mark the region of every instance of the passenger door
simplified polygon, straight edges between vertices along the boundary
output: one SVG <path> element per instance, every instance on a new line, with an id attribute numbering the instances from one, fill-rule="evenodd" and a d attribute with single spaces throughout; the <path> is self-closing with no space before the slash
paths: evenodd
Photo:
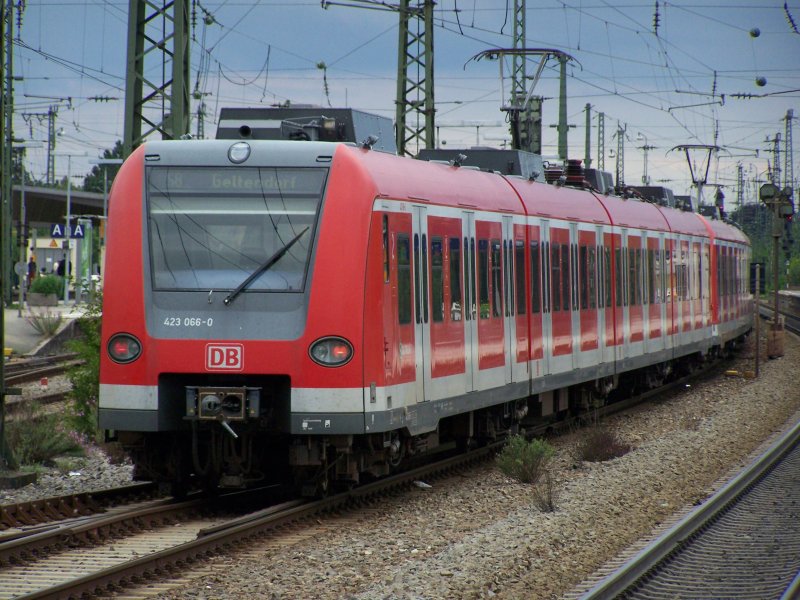
<path id="1" fill-rule="evenodd" d="M 427 223 L 427 208 L 423 206 L 413 206 L 413 215 L 414 305 L 415 342 L 416 394 L 417 403 L 430 399 L 431 374 L 430 361 L 430 332 L 428 244 Z"/>
<path id="2" fill-rule="evenodd" d="M 465 332 L 465 373 L 467 391 L 472 391 L 476 389 L 476 381 L 478 370 L 478 345 L 477 322 L 478 310 L 476 293 L 475 228 L 475 216 L 473 212 L 466 211 L 462 213 L 462 230 L 463 244 L 462 248 L 463 264 L 463 280 L 464 301 L 463 320 Z"/>

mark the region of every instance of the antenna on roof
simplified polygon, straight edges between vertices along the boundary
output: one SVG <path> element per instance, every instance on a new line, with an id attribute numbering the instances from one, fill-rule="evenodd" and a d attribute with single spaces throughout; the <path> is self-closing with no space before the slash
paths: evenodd
<path id="1" fill-rule="evenodd" d="M 459 153 L 450 161 L 450 164 L 455 167 L 461 167 L 464 160 L 466 160 L 467 156 L 463 154 Z"/>

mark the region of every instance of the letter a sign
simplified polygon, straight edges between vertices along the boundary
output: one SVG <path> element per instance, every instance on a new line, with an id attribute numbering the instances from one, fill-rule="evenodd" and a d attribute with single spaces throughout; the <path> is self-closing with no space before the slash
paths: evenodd
<path id="1" fill-rule="evenodd" d="M 50 238 L 61 238 L 68 237 L 82 239 L 84 238 L 84 228 L 82 224 L 77 224 L 70 232 L 70 228 L 60 223 L 54 223 L 50 225 Z"/>
<path id="2" fill-rule="evenodd" d="M 206 370 L 211 371 L 243 371 L 243 346 L 240 344 L 206 344 Z"/>

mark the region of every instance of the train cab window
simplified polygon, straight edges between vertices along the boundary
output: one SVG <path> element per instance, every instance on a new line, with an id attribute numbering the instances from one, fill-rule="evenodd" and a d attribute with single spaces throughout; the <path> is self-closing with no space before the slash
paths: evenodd
<path id="1" fill-rule="evenodd" d="M 444 319 L 444 290 L 443 267 L 443 246 L 441 237 L 430 237 L 431 274 L 431 317 L 433 322 L 442 322 Z"/>
<path id="2" fill-rule="evenodd" d="M 400 324 L 409 324 L 411 321 L 411 281 L 410 258 L 410 249 L 409 236 L 406 234 L 401 234 L 397 237 L 398 283 L 398 312 Z"/>
<path id="3" fill-rule="evenodd" d="M 541 305 L 540 307 L 541 284 L 540 275 L 541 277 L 540 252 L 538 240 L 531 240 L 530 245 L 531 275 L 531 299 L 532 313 L 536 314 L 540 313 Z"/>
<path id="4" fill-rule="evenodd" d="M 458 238 L 449 238 L 449 268 L 450 290 L 450 313 L 452 321 L 461 321 L 463 316 L 463 309 L 461 283 L 461 259 L 460 242 Z"/>
<path id="5" fill-rule="evenodd" d="M 525 277 L 525 247 L 523 239 L 514 241 L 515 255 L 515 261 L 516 295 L 517 313 L 521 315 L 527 313 Z"/>
<path id="6" fill-rule="evenodd" d="M 479 312 L 480 318 L 485 319 L 490 318 L 489 295 L 489 278 L 490 274 L 489 261 L 489 241 L 485 239 L 478 239 L 478 260 Z"/>
<path id="7" fill-rule="evenodd" d="M 242 294 L 273 292 L 300 293 L 305 289 L 306 273 L 312 251 L 315 230 L 328 172 L 326 168 L 250 167 L 215 167 L 161 166 L 153 165 L 146 168 L 147 226 L 152 284 L 157 291 L 183 291 L 236 290 L 245 280 L 249 283 L 240 289 Z M 271 265 L 262 269 L 266 260 Z"/>
<path id="8" fill-rule="evenodd" d="M 492 316 L 497 317 L 502 316 L 503 298 L 503 287 L 502 282 L 503 274 L 502 270 L 501 245 L 499 240 L 492 240 L 491 245 L 492 252 L 491 257 L 492 283 Z"/>

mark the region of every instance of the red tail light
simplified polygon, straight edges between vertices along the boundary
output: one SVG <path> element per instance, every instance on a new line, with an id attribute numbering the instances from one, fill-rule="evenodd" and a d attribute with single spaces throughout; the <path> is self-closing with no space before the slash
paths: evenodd
<path id="1" fill-rule="evenodd" d="M 142 348 L 141 344 L 136 338 L 129 334 L 116 334 L 110 338 L 107 348 L 110 358 L 115 362 L 124 364 L 129 363 L 137 359 L 141 353 Z"/>
<path id="2" fill-rule="evenodd" d="M 334 367 L 346 364 L 352 357 L 353 353 L 353 349 L 349 342 L 342 338 L 334 337 L 328 337 L 317 340 L 313 343 L 309 349 L 309 355 L 314 361 L 323 366 Z"/>

